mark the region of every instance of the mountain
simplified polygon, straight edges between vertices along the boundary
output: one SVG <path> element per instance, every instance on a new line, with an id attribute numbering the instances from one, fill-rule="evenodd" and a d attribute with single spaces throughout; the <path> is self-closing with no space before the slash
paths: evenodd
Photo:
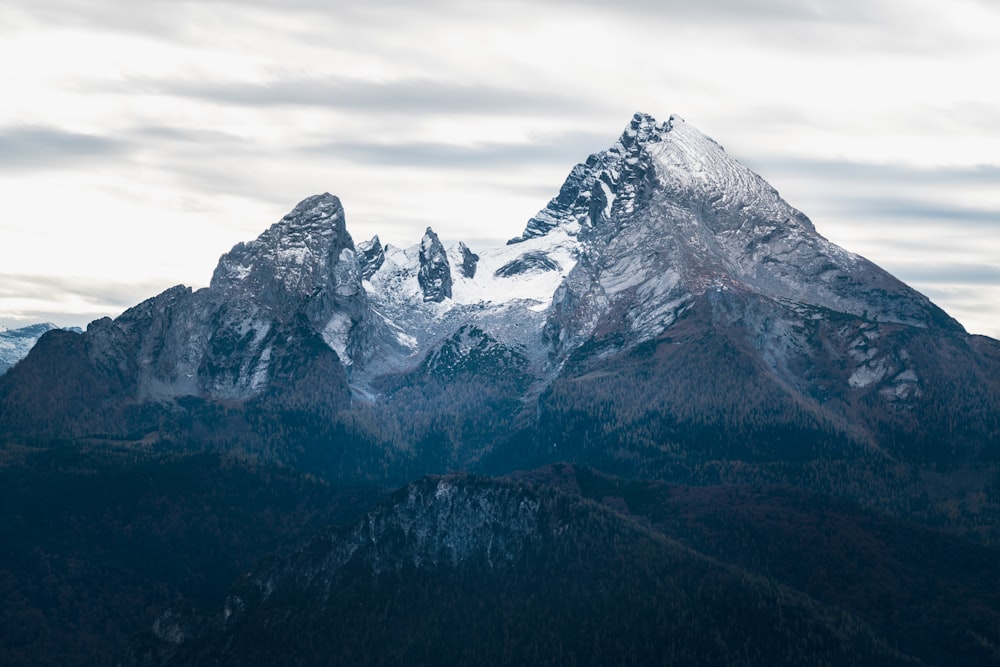
<path id="1" fill-rule="evenodd" d="M 916 665 L 924 663 L 889 646 L 856 618 L 750 572 L 707 557 L 608 508 L 578 496 L 501 480 L 452 476 L 421 479 L 405 487 L 350 526 L 321 532 L 294 554 L 266 561 L 239 580 L 221 610 L 196 629 L 173 616 L 174 627 L 189 629 L 147 645 L 140 655 L 144 664 L 223 665 L 257 662 L 296 664 L 628 664 L 754 665 L 813 664 Z"/>
<path id="2" fill-rule="evenodd" d="M 825 240 L 806 216 L 786 203 L 773 188 L 678 116 L 661 123 L 637 113 L 615 144 L 573 168 L 558 194 L 506 246 L 470 249 L 465 243 L 442 240 L 430 227 L 414 247 L 385 246 L 378 237 L 354 246 L 340 201 L 329 193 L 308 198 L 254 241 L 239 244 L 221 258 L 208 288 L 195 291 L 178 285 L 112 319 L 97 320 L 82 334 L 45 334 L 24 361 L 0 379 L 0 431 L 12 438 L 107 438 L 248 451 L 346 481 L 378 479 L 402 482 L 420 474 L 455 469 L 501 472 L 563 459 L 626 475 L 679 480 L 743 478 L 805 483 L 888 510 L 943 523 L 953 521 L 935 476 L 945 471 L 969 493 L 985 493 L 987 507 L 1000 509 L 993 487 L 1000 449 L 1000 343 L 968 333 L 931 301 L 870 262 Z"/>

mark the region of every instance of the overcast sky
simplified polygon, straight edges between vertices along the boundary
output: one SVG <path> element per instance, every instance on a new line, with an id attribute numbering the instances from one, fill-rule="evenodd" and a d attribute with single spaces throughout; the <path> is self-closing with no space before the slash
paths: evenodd
<path id="1" fill-rule="evenodd" d="M 351 4 L 317 0 L 6 0 L 0 7 L 0 324 L 13 327 L 46 320 L 73 326 L 120 311 L 177 283 L 204 287 L 220 255 L 236 243 L 254 238 L 306 196 L 326 190 L 341 197 L 356 242 L 376 235 L 399 246 L 415 243 L 428 224 L 446 241 L 464 240 L 472 248 L 503 243 L 555 194 L 572 165 L 611 145 L 637 110 L 662 118 L 678 113 L 768 180 L 829 239 L 876 262 L 926 294 L 974 332 L 1000 337 L 1000 3 L 993 0 L 678 0 L 479 2 L 369 0 Z"/>

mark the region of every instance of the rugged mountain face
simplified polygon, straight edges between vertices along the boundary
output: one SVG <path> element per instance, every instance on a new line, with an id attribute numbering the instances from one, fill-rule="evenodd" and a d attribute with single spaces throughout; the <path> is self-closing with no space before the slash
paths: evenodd
<path id="1" fill-rule="evenodd" d="M 376 235 L 371 240 L 363 242 L 358 245 L 358 257 L 364 279 L 368 281 L 382 265 L 385 259 L 384 249 L 378 236 Z"/>
<path id="2" fill-rule="evenodd" d="M 806 217 L 783 201 L 775 190 L 724 152 L 720 146 L 675 116 L 662 125 L 640 113 L 615 146 L 574 169 L 557 198 L 529 224 L 522 239 L 549 233 L 562 225 L 577 231 L 587 250 L 558 291 L 545 330 L 558 354 L 611 331 L 626 346 L 654 338 L 668 328 L 694 301 L 710 290 L 733 290 L 759 296 L 790 307 L 820 308 L 878 322 L 889 322 L 961 332 L 961 327 L 924 297 L 869 262 L 824 240 Z"/>
<path id="3" fill-rule="evenodd" d="M 663 123 L 637 113 L 618 142 L 573 169 L 557 196 L 504 248 L 481 251 L 480 270 L 473 276 L 456 275 L 453 297 L 428 308 L 410 275 L 417 270 L 413 251 L 396 251 L 370 279 L 372 300 L 395 327 L 412 335 L 409 355 L 390 357 L 377 373 L 403 373 L 415 387 L 426 387 L 419 360 L 439 358 L 439 347 L 470 321 L 514 354 L 522 355 L 535 382 L 527 395 L 526 429 L 512 447 L 537 462 L 553 457 L 576 457 L 614 469 L 664 475 L 694 450 L 706 458 L 748 457 L 760 461 L 875 458 L 887 466 L 897 459 L 971 460 L 996 457 L 1000 424 L 997 383 L 980 371 L 999 372 L 997 342 L 964 334 L 962 327 L 927 299 L 870 262 L 830 243 L 770 186 L 679 117 Z M 461 266 L 462 244 L 451 248 L 451 266 Z M 496 373 L 483 373 L 479 384 L 490 385 Z M 534 452 L 525 454 L 524 437 L 534 442 Z M 367 384 L 371 375 L 363 371 L 354 381 Z"/>
<path id="4" fill-rule="evenodd" d="M 485 252 L 481 264 L 493 275 L 478 278 L 463 268 L 452 298 L 437 300 L 444 290 L 433 290 L 432 299 L 447 306 L 444 312 L 458 320 L 491 318 L 487 330 L 500 330 L 511 315 L 501 306 L 527 296 L 537 303 L 525 309 L 544 316 L 532 318 L 516 341 L 548 355 L 536 360 L 540 376 L 558 367 L 586 343 L 603 358 L 659 337 L 697 302 L 716 298 L 712 293 L 728 292 L 724 300 L 745 302 L 745 309 L 772 311 L 746 327 L 760 340 L 759 351 L 782 380 L 801 385 L 800 371 L 788 369 L 788 357 L 808 345 L 808 323 L 836 313 L 873 326 L 901 325 L 961 335 L 962 327 L 924 297 L 866 260 L 833 245 L 817 233 L 809 219 L 782 200 L 771 186 L 726 154 L 721 147 L 675 116 L 663 124 L 639 113 L 615 145 L 574 168 L 558 194 L 506 248 Z M 420 336 L 422 307 L 411 308 L 413 287 L 407 288 L 405 274 L 414 270 L 413 254 L 397 253 L 397 259 L 370 276 L 372 298 L 395 325 L 417 337 L 416 356 L 420 356 L 438 338 L 461 324 L 441 323 L 427 337 Z M 849 387 L 869 386 L 885 379 L 912 378 L 904 364 L 892 364 L 839 344 L 839 353 L 854 361 Z M 468 248 L 462 243 L 451 251 L 451 266 L 467 266 Z M 436 239 L 425 235 L 417 271 L 428 271 L 427 251 Z M 538 335 L 538 319 L 544 319 L 542 334 Z"/>
<path id="5" fill-rule="evenodd" d="M 254 342 L 266 337 L 270 319 L 284 322 L 301 313 L 348 367 L 367 353 L 365 344 L 371 333 L 366 295 L 361 283 L 362 273 L 352 240 L 345 227 L 344 212 L 339 199 L 328 194 L 307 198 L 290 213 L 255 240 L 247 244 L 239 244 L 221 258 L 213 276 L 209 292 L 216 300 L 231 308 L 230 304 L 247 304 L 230 325 L 246 338 L 245 328 L 251 313 L 260 314 L 259 324 L 254 325 Z"/>
<path id="6" fill-rule="evenodd" d="M 451 269 L 446 252 L 438 237 L 431 228 L 427 229 L 421 242 L 419 255 L 420 265 L 417 275 L 418 282 L 423 293 L 424 301 L 441 302 L 452 296 L 452 280 Z"/>
<path id="7" fill-rule="evenodd" d="M 352 240 L 344 225 L 343 210 L 338 198 L 325 194 L 306 199 L 252 243 L 239 244 L 221 258 L 209 287 L 196 291 L 178 285 L 130 309 L 114 320 L 106 318 L 92 322 L 84 334 L 60 334 L 62 341 L 43 339 L 31 361 L 0 393 L 9 409 L 2 420 L 7 427 L 59 436 L 106 433 L 137 428 L 134 420 L 122 418 L 121 413 L 141 404 L 161 405 L 186 397 L 239 402 L 271 392 L 294 393 L 307 376 L 328 402 L 347 403 L 348 394 L 345 369 L 368 352 L 364 342 L 375 332 Z M 41 410 L 17 411 L 16 404 L 38 402 L 38 395 L 60 396 Z M 75 418 L 72 406 L 87 402 L 87 408 Z"/>

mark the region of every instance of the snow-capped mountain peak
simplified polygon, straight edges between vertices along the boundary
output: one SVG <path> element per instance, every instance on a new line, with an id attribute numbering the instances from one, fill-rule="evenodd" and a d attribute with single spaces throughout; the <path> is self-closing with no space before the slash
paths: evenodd
<path id="1" fill-rule="evenodd" d="M 771 299 L 909 325 L 959 327 L 925 298 L 874 265 L 820 237 L 810 220 L 783 200 L 764 180 L 726 153 L 720 145 L 675 115 L 662 125 L 646 114 L 637 114 L 616 144 L 573 169 L 556 198 L 530 222 L 517 243 L 561 229 L 576 234 L 585 248 L 580 261 L 558 291 L 545 331 L 558 352 L 566 353 L 603 328 L 626 329 L 625 346 L 650 339 L 667 329 L 697 296 L 716 288 L 736 289 Z"/>

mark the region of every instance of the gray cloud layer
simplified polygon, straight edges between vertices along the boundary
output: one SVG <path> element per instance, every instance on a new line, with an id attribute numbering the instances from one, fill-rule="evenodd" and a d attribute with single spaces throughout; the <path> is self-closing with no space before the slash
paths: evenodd
<path id="1" fill-rule="evenodd" d="M 25 276 L 7 273 L 2 273 L 0 277 L 0 298 L 11 297 L 30 299 L 49 299 L 56 295 L 66 295 L 75 297 L 88 304 L 124 309 L 150 297 L 166 288 L 158 283 L 113 281 L 84 277 L 71 277 L 44 275 Z"/>
<path id="2" fill-rule="evenodd" d="M 489 142 L 465 146 L 438 142 L 398 143 L 389 144 L 366 142 L 331 142 L 302 149 L 307 153 L 351 160 L 356 162 L 376 165 L 455 169 L 478 168 L 501 169 L 532 164 L 551 163 L 565 165 L 568 170 L 572 165 L 585 159 L 587 155 L 606 146 L 609 137 L 603 135 L 581 133 L 565 135 L 532 143 L 509 143 Z"/>
<path id="3" fill-rule="evenodd" d="M 905 272 L 909 280 L 919 283 L 950 285 L 957 284 L 979 286 L 993 286 L 1000 285 L 1000 267 L 984 265 L 956 264 L 946 264 L 932 267 L 924 265 L 904 265 L 900 268 Z"/>
<path id="4" fill-rule="evenodd" d="M 907 199 L 891 198 L 857 198 L 852 200 L 836 203 L 835 208 L 841 213 L 855 215 L 862 219 L 869 218 L 894 218 L 910 220 L 914 223 L 949 221 L 961 224 L 963 228 L 979 227 L 985 231 L 994 231 L 1000 224 L 1000 210 L 968 208 L 955 206 L 945 206 L 936 202 L 923 203 Z"/>
<path id="5" fill-rule="evenodd" d="M 993 185 L 1000 183 L 1000 165 L 988 165 L 928 168 L 894 164 L 870 164 L 847 160 L 840 161 L 804 159 L 768 159 L 764 158 L 745 161 L 754 169 L 769 173 L 792 174 L 806 172 L 819 179 L 846 180 L 857 182 L 888 183 L 918 185 L 942 185 L 966 183 Z"/>
<path id="6" fill-rule="evenodd" d="M 129 146 L 121 141 L 108 137 L 74 133 L 50 127 L 19 126 L 0 129 L 0 170 L 18 170 L 58 167 L 69 163 L 76 164 L 90 160 L 112 157 L 125 153 Z"/>
<path id="7" fill-rule="evenodd" d="M 540 90 L 521 90 L 484 85 L 462 85 L 426 79 L 402 79 L 384 82 L 330 77 L 296 77 L 257 83 L 202 80 L 128 80 L 115 88 L 121 92 L 143 91 L 154 94 L 194 98 L 218 103 L 251 107 L 282 106 L 302 106 L 378 113 L 384 115 L 411 115 L 417 113 L 487 114 L 513 113 L 517 114 L 566 113 L 579 108 L 584 101 L 581 97 Z"/>

